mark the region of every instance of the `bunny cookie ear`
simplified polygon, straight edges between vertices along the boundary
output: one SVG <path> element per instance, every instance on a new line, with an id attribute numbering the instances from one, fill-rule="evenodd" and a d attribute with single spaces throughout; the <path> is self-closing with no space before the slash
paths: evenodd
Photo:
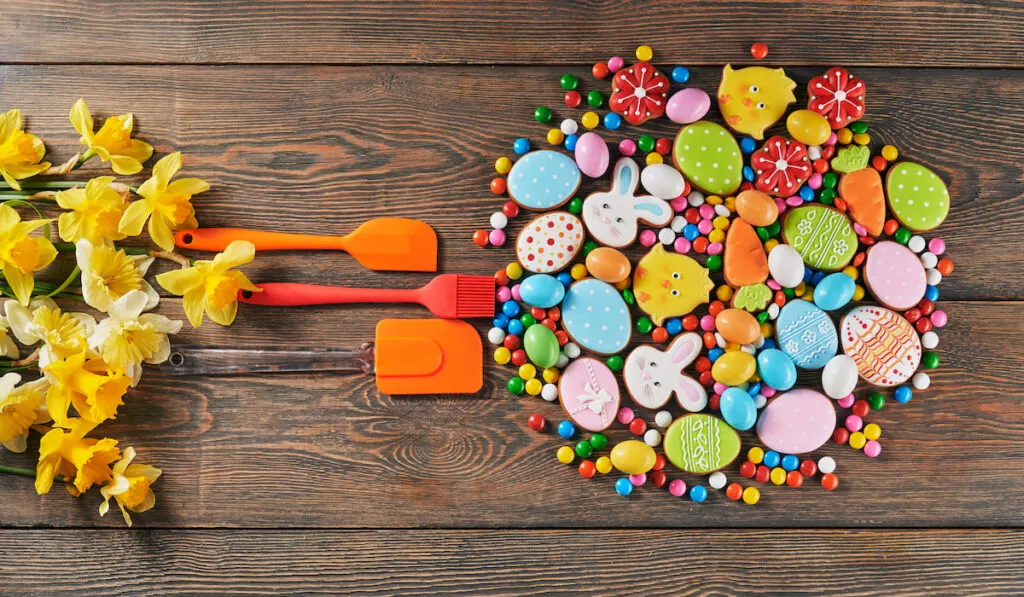
<path id="1" fill-rule="evenodd" d="M 670 356 L 672 363 L 682 369 L 692 363 L 701 352 L 702 344 L 701 336 L 692 332 L 688 332 L 677 337 L 668 348 L 667 353 Z"/>
<path id="2" fill-rule="evenodd" d="M 670 204 L 658 198 L 651 196 L 634 197 L 633 210 L 636 218 L 654 226 L 663 226 L 668 224 L 671 220 L 673 216 L 673 211 Z"/>
<path id="3" fill-rule="evenodd" d="M 685 375 L 681 375 L 677 380 L 678 384 L 677 392 L 677 400 L 681 407 L 691 412 L 700 412 L 706 407 L 708 400 L 706 391 L 700 383 Z"/>
<path id="4" fill-rule="evenodd" d="M 639 182 L 639 169 L 635 161 L 627 157 L 623 157 L 616 161 L 613 171 L 611 193 L 623 196 L 633 196 Z"/>

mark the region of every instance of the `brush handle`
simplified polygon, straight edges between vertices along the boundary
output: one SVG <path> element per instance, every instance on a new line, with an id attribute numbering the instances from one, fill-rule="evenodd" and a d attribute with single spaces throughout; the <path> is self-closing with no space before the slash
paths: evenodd
<path id="1" fill-rule="evenodd" d="M 158 367 L 165 372 L 177 375 L 234 375 L 256 373 L 276 373 L 322 371 L 355 372 L 374 373 L 374 348 L 372 343 L 365 343 L 358 349 L 322 351 L 294 351 L 231 349 L 178 349 L 172 352 L 167 361 Z"/>
<path id="2" fill-rule="evenodd" d="M 232 241 L 243 240 L 253 242 L 257 251 L 276 250 L 346 250 L 346 238 L 341 236 L 328 236 L 284 233 L 238 228 L 206 228 L 180 231 L 175 234 L 175 243 L 177 247 L 204 251 L 223 251 Z"/>
<path id="3" fill-rule="evenodd" d="M 298 306 L 361 303 L 420 303 L 418 290 L 376 289 L 352 288 L 294 283 L 266 283 L 257 285 L 263 292 L 240 293 L 239 301 L 244 303 L 268 306 Z"/>

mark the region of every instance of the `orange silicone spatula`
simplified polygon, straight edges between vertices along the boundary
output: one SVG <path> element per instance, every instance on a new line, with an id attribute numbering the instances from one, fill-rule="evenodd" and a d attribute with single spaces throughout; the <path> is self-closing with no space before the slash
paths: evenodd
<path id="1" fill-rule="evenodd" d="M 228 375 L 326 371 L 375 373 L 378 389 L 385 394 L 417 394 L 476 393 L 483 385 L 483 347 L 479 334 L 470 324 L 456 320 L 424 319 L 384 319 L 377 324 L 375 343 L 364 343 L 358 350 L 298 351 L 235 349 L 176 349 L 160 368 L 169 373 L 183 375 Z"/>
<path id="2" fill-rule="evenodd" d="M 178 247 L 205 251 L 223 251 L 232 241 L 245 240 L 253 243 L 257 251 L 290 250 L 338 250 L 347 252 L 365 267 L 375 270 L 398 271 L 437 271 L 437 236 L 431 226 L 421 221 L 403 218 L 377 218 L 365 222 L 346 236 L 329 236 L 286 233 L 236 228 L 210 228 L 178 231 L 175 235 L 175 242 Z"/>

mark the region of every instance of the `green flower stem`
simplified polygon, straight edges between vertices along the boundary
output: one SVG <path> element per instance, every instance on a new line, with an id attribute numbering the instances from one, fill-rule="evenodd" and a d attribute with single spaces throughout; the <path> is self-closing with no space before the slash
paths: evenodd
<path id="1" fill-rule="evenodd" d="M 95 150 L 90 148 L 83 154 L 72 168 L 72 171 L 77 169 L 81 167 L 93 157 L 96 155 Z"/>
<path id="2" fill-rule="evenodd" d="M 86 185 L 84 181 L 22 181 L 20 184 L 23 190 L 19 192 L 15 190 L 4 181 L 0 181 L 0 190 L 5 193 L 14 193 L 31 194 L 40 190 L 60 190 L 69 189 Z"/>
<path id="3" fill-rule="evenodd" d="M 149 256 L 153 253 L 150 249 L 143 247 L 123 246 L 115 245 L 116 249 L 124 250 L 127 255 L 144 255 Z M 63 253 L 75 253 L 76 248 L 74 243 L 58 242 L 53 244 L 57 251 Z"/>
<path id="4" fill-rule="evenodd" d="M 0 465 L 0 473 L 20 476 L 35 479 L 37 475 L 35 470 L 17 467 L 8 466 L 4 465 Z M 68 482 L 66 478 L 62 475 L 57 475 L 55 478 L 56 481 L 64 483 Z"/>
<path id="5" fill-rule="evenodd" d="M 36 193 L 36 191 L 32 191 L 25 193 L 20 193 L 16 191 L 8 192 L 0 191 L 0 201 L 14 200 L 29 201 L 41 201 L 54 202 L 57 200 L 52 197 L 30 197 Z"/>

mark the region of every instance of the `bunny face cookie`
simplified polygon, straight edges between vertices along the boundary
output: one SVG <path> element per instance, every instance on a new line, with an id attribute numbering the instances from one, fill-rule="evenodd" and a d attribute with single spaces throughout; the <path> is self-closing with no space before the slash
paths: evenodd
<path id="1" fill-rule="evenodd" d="M 702 385 L 683 373 L 683 369 L 692 363 L 701 352 L 702 344 L 701 336 L 693 332 L 679 335 L 664 352 L 647 345 L 639 346 L 630 353 L 625 362 L 623 374 L 628 391 L 636 403 L 648 409 L 663 408 L 674 392 L 680 405 L 688 411 L 698 412 L 704 409 L 708 400 L 706 392 Z"/>
<path id="2" fill-rule="evenodd" d="M 635 240 L 638 230 L 638 220 L 654 226 L 665 226 L 671 221 L 673 214 L 671 206 L 664 200 L 651 196 L 638 196 L 634 195 L 639 182 L 639 169 L 635 161 L 629 158 L 620 158 L 614 165 L 612 177 L 612 188 L 607 192 L 599 192 L 589 195 L 583 204 L 582 217 L 588 231 L 593 239 L 607 246 L 621 248 L 629 245 Z"/>

